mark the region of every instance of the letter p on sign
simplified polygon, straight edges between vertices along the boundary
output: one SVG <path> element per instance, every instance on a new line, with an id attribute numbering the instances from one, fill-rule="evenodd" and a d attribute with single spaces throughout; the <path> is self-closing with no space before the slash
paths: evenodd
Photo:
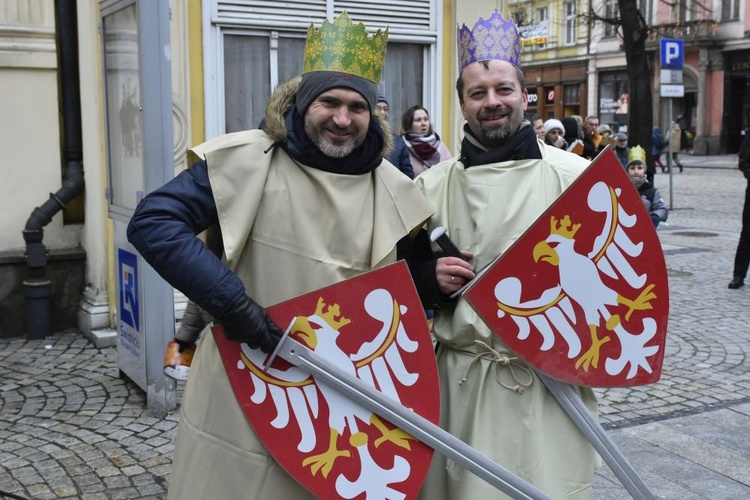
<path id="1" fill-rule="evenodd" d="M 676 39 L 660 39 L 661 67 L 663 69 L 682 69 L 684 64 L 684 45 L 682 40 Z"/>

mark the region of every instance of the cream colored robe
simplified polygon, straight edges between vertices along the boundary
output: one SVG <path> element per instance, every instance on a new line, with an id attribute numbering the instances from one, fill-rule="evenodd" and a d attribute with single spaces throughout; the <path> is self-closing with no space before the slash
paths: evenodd
<path id="1" fill-rule="evenodd" d="M 206 159 L 224 242 L 227 262 L 243 280 L 249 296 L 265 307 L 340 281 L 395 261 L 395 242 L 422 224 L 432 214 L 432 209 L 410 180 L 386 161 L 370 174 L 354 176 L 333 174 L 299 165 L 278 147 L 265 154 L 273 142 L 263 132 L 255 130 L 223 136 L 197 148 L 195 153 Z M 211 333 L 206 331 L 199 346 L 184 393 L 169 491 L 169 499 L 278 499 L 306 498 L 311 496 L 272 459 L 247 421 L 233 393 Z"/>
<path id="2" fill-rule="evenodd" d="M 441 425 L 449 432 L 536 486 L 554 498 L 588 498 L 598 455 L 537 377 L 521 394 L 506 388 L 527 383 L 531 372 L 517 368 L 513 370 L 475 355 L 490 352 L 474 343 L 479 339 L 500 353 L 512 355 L 505 344 L 489 330 L 465 300 L 461 298 L 455 305 L 435 312 L 434 333 L 442 348 L 438 355 L 438 366 L 441 385 Z M 429 222 L 429 230 L 443 224 L 459 248 L 474 252 L 473 267 L 479 270 L 508 248 L 585 168 L 589 162 L 581 157 L 545 145 L 539 140 L 544 159 L 515 161 L 474 166 L 466 170 L 457 159 L 438 164 L 414 180 L 437 210 Z M 503 497 L 499 491 L 453 462 L 435 453 L 421 499 L 478 499 Z M 592 390 L 584 387 L 580 391 L 589 409 L 596 412 L 596 401 Z M 465 375 L 467 381 L 458 385 Z"/>

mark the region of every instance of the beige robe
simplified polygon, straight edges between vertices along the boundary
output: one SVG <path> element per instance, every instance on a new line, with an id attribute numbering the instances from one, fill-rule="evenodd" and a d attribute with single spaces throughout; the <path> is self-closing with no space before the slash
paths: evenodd
<path id="1" fill-rule="evenodd" d="M 369 174 L 355 176 L 334 174 L 299 165 L 278 147 L 264 154 L 273 142 L 262 131 L 245 131 L 218 138 L 197 148 L 195 153 L 206 159 L 224 242 L 227 263 L 242 279 L 249 295 L 261 305 L 266 306 L 318 289 L 395 261 L 395 246 L 397 241 L 417 228 L 431 215 L 432 209 L 409 179 L 387 162 Z M 306 498 L 312 496 L 272 459 L 247 421 L 235 397 L 211 334 L 204 332 L 184 393 L 169 491 L 169 499 L 199 499 Z"/>
<path id="2" fill-rule="evenodd" d="M 441 387 L 441 425 L 449 432 L 555 498 L 587 498 L 590 494 L 594 468 L 597 461 L 596 453 L 539 379 L 521 362 L 512 369 L 476 355 L 490 352 L 474 342 L 482 341 L 500 353 L 513 356 L 506 345 L 490 331 L 462 297 L 455 305 L 435 312 L 434 335 L 443 344 L 437 358 Z M 474 166 L 466 170 L 457 159 L 437 165 L 414 180 L 437 210 L 429 222 L 429 229 L 442 224 L 459 248 L 474 252 L 473 266 L 478 271 L 508 248 L 585 168 L 589 162 L 581 157 L 545 145 L 539 141 L 544 158 Z M 502 498 L 498 491 L 460 466 L 436 454 L 421 495 L 425 499 Z M 588 407 L 595 412 L 596 402 L 592 389 L 584 388 L 579 390 Z M 515 386 L 525 386 L 530 380 L 532 384 L 519 393 L 509 389 Z"/>

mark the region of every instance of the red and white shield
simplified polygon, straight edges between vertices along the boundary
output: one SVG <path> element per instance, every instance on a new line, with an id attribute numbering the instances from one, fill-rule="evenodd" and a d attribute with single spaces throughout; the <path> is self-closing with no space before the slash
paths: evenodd
<path id="1" fill-rule="evenodd" d="M 432 449 L 342 395 L 329 385 L 316 382 L 315 378 L 279 358 L 264 372 L 267 355 L 244 344 L 228 341 L 218 325 L 213 332 L 234 392 L 254 430 L 275 459 L 301 484 L 321 498 L 416 498 L 424 480 L 433 453 Z M 424 312 L 405 263 L 399 262 L 271 307 L 266 310 L 275 323 L 282 326 L 292 325 L 290 336 L 327 360 L 436 424 L 439 420 L 439 387 L 433 347 Z"/>
<path id="2" fill-rule="evenodd" d="M 607 148 L 530 228 L 469 287 L 464 295 L 483 320 L 509 347 L 539 370 L 553 377 L 572 384 L 602 387 L 632 386 L 655 382 L 660 378 L 665 346 L 669 307 L 666 265 L 658 237 L 640 196 L 614 153 Z"/>

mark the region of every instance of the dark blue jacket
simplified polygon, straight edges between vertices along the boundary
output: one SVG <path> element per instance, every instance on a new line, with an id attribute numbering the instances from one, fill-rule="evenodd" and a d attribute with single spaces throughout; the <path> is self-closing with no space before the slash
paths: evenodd
<path id="1" fill-rule="evenodd" d="M 245 293 L 245 287 L 241 280 L 212 252 L 195 236 L 211 227 L 218 225 L 217 211 L 208 177 L 206 161 L 200 161 L 188 170 L 182 172 L 165 185 L 151 193 L 139 203 L 128 226 L 127 233 L 128 239 L 149 264 L 167 281 L 215 318 L 220 316 Z"/>
<path id="2" fill-rule="evenodd" d="M 413 168 L 407 147 L 402 137 L 394 134 L 393 136 L 394 144 L 394 148 L 388 158 L 389 162 L 396 166 L 397 168 L 411 179 L 414 178 Z"/>

